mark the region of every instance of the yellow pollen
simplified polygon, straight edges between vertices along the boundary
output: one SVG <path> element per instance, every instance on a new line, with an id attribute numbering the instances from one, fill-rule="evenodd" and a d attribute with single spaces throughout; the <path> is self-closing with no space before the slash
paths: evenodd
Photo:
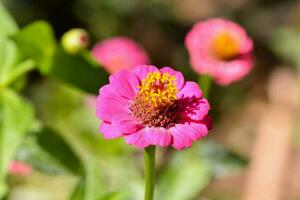
<path id="1" fill-rule="evenodd" d="M 156 71 L 155 72 L 149 73 L 147 74 L 146 78 L 142 80 L 142 84 L 137 88 L 141 89 L 139 91 L 139 95 L 142 95 L 145 101 L 150 101 L 152 102 L 154 106 L 158 106 L 170 103 L 177 99 L 176 94 L 177 96 L 178 90 L 176 86 L 176 77 L 172 76 L 168 73 L 163 73 Z"/>
<path id="2" fill-rule="evenodd" d="M 212 46 L 214 54 L 215 54 L 217 58 L 224 60 L 229 60 L 235 58 L 237 55 L 238 57 L 239 49 L 239 45 L 235 38 L 229 33 L 227 32 L 221 32 L 223 33 L 219 33 L 215 38 L 213 42 L 213 46 Z"/>

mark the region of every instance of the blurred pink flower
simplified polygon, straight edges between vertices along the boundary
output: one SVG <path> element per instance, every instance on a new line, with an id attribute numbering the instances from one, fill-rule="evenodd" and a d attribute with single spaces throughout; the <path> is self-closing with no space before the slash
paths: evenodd
<path id="1" fill-rule="evenodd" d="M 130 38 L 122 37 L 117 37 L 105 40 L 95 45 L 92 50 L 92 54 L 97 61 L 111 74 L 119 71 L 122 69 L 129 69 L 133 68 L 138 65 L 149 64 L 149 59 L 147 54 L 141 46 Z"/>
<path id="2" fill-rule="evenodd" d="M 202 95 L 201 90 L 196 82 L 185 81 L 181 72 L 176 71 L 169 67 L 165 67 L 159 70 L 155 66 L 147 65 L 139 66 L 131 70 L 123 70 L 110 76 L 109 83 L 100 88 L 99 95 L 97 99 L 96 112 L 98 117 L 103 121 L 100 127 L 100 131 L 105 138 L 109 139 L 121 137 L 123 136 L 128 144 L 134 145 L 138 148 L 144 148 L 154 144 L 163 147 L 170 145 L 179 150 L 186 148 L 191 147 L 193 142 L 202 138 L 208 134 L 208 131 L 211 127 L 211 121 L 208 115 L 210 108 L 208 101 Z"/>
<path id="3" fill-rule="evenodd" d="M 30 174 L 31 173 L 31 169 L 30 165 L 27 164 L 22 162 L 16 161 L 12 161 L 10 164 L 9 169 L 9 173 L 15 175 L 26 176 Z"/>
<path id="4" fill-rule="evenodd" d="M 249 73 L 253 67 L 254 61 L 252 54 L 253 50 L 253 43 L 251 38 L 247 34 L 243 28 L 237 24 L 228 20 L 216 18 L 215 19 L 211 19 L 195 24 L 191 31 L 186 36 L 185 44 L 189 53 L 191 65 L 196 72 L 200 74 L 207 74 L 213 77 L 218 84 L 223 85 L 227 85 L 235 81 L 238 81 Z"/>

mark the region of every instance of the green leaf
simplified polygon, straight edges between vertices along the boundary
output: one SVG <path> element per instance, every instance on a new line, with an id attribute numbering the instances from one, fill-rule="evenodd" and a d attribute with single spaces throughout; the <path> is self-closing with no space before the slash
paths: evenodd
<path id="1" fill-rule="evenodd" d="M 191 199 L 195 198 L 198 193 L 208 184 L 211 179 L 212 175 L 212 171 L 209 164 L 202 161 L 195 149 L 189 149 L 182 152 L 176 153 L 173 157 L 170 164 L 161 178 L 159 184 L 159 189 L 157 192 L 158 199 L 169 200 L 182 200 Z"/>
<path id="2" fill-rule="evenodd" d="M 49 68 L 48 74 L 49 76 L 63 81 L 69 84 L 77 87 L 81 89 L 86 92 L 90 93 L 97 94 L 100 86 L 106 84 L 108 79 L 108 75 L 103 68 L 100 68 L 100 66 L 94 62 L 88 57 L 83 55 L 73 55 L 67 54 L 61 47 L 57 49 L 51 68 Z"/>
<path id="3" fill-rule="evenodd" d="M 0 36 L 0 87 L 4 87 L 1 85 L 5 85 L 5 83 L 7 79 L 8 76 L 10 76 L 11 71 L 14 70 L 19 59 L 19 54 L 16 47 L 14 43 L 6 38 Z"/>
<path id="4" fill-rule="evenodd" d="M 287 27 L 281 27 L 274 31 L 270 40 L 270 46 L 273 51 L 283 59 L 291 64 L 296 64 L 294 65 L 300 66 L 300 56 L 299 58 L 300 50 L 300 29 L 294 29 Z"/>
<path id="5" fill-rule="evenodd" d="M 84 169 L 85 178 L 77 188 L 73 198 L 77 197 L 79 198 L 88 191 L 92 193 L 94 189 L 86 190 L 83 188 L 89 187 L 85 184 L 90 184 L 93 189 L 97 187 L 93 185 L 101 185 L 98 188 L 100 195 L 108 194 L 107 187 L 113 191 L 122 188 L 123 190 L 125 184 L 128 189 L 132 190 L 130 194 L 137 191 L 137 186 L 132 184 L 143 182 L 138 179 L 140 175 L 135 165 L 136 163 L 135 157 L 131 154 L 134 149 L 125 144 L 123 140 L 105 140 L 99 133 L 99 125 L 100 121 L 95 117 L 95 109 L 92 105 L 88 105 L 87 97 L 83 95 L 84 93 L 62 84 L 61 82 L 54 82 L 52 81 L 37 85 L 32 90 L 33 94 L 31 95 L 43 124 L 55 131 L 72 149 L 77 155 L 81 161 Z M 131 183 L 127 184 L 129 175 L 131 178 Z M 105 187 L 101 186 L 105 178 Z M 97 176 L 97 181 L 92 178 Z M 123 167 L 126 162 L 126 168 Z M 92 179 L 86 178 L 90 176 Z M 96 196 L 100 198 L 103 196 Z"/>
<path id="6" fill-rule="evenodd" d="M 3 90 L 0 96 L 0 186 L 6 185 L 4 181 L 7 173 L 7 170 L 11 160 L 13 159 L 17 150 L 25 135 L 30 129 L 34 118 L 34 114 L 32 106 L 15 93 L 9 90 Z M 4 194 L 4 189 L 0 187 L 0 199 Z"/>
<path id="7" fill-rule="evenodd" d="M 79 183 L 75 190 L 70 199 L 73 200 L 91 200 L 100 199 L 100 197 L 104 195 L 107 189 L 102 177 L 99 169 L 99 165 L 97 164 L 96 160 L 91 157 L 87 157 L 84 162 L 85 168 L 85 174 L 83 178 Z"/>
<path id="8" fill-rule="evenodd" d="M 19 149 L 18 159 L 23 160 L 27 162 L 35 168 L 47 173 L 67 173 L 65 172 L 77 174 L 80 172 L 80 162 L 76 156 L 67 144 L 61 139 L 57 133 L 52 130 L 48 128 L 44 128 L 37 133 L 26 138 L 26 139 L 20 150 Z"/>
<path id="9" fill-rule="evenodd" d="M 42 72 L 46 72 L 50 66 L 52 59 L 54 55 L 56 46 L 54 34 L 51 26 L 47 22 L 43 21 L 37 21 L 23 28 L 11 37 L 15 42 L 22 53 L 27 57 L 34 60 L 39 68 Z"/>
<path id="10" fill-rule="evenodd" d="M 222 177 L 234 174 L 235 173 L 240 172 L 244 169 L 243 168 L 247 166 L 248 162 L 247 158 L 243 157 L 228 149 L 220 143 L 218 143 L 212 140 L 205 140 L 205 142 L 202 142 L 200 147 L 201 159 L 203 161 L 204 161 L 209 164 L 212 171 L 213 171 L 214 177 Z"/>
<path id="11" fill-rule="evenodd" d="M 15 66 L 18 61 L 19 57 L 17 49 L 14 43 L 8 39 L 9 36 L 17 31 L 17 25 L 9 14 L 4 7 L 0 1 L 0 28 L 1 26 L 0 33 L 0 88 L 1 86 L 3 81 L 9 74 L 11 69 Z"/>
<path id="12" fill-rule="evenodd" d="M 16 82 L 16 81 L 21 79 L 25 77 L 26 76 L 22 76 L 25 74 L 29 71 L 33 69 L 35 65 L 33 61 L 31 60 L 27 60 L 23 62 L 22 62 L 17 65 L 16 65 L 8 71 L 8 73 L 3 76 L 0 82 L 0 89 L 8 86 L 11 84 Z"/>
<path id="13" fill-rule="evenodd" d="M 102 136 L 99 133 L 99 125 L 100 121 L 96 118 L 95 111 L 92 107 L 94 105 L 89 105 L 86 96 L 81 92 L 65 85 L 59 82 L 50 81 L 37 85 L 32 91 L 32 99 L 35 103 L 42 122 L 46 126 L 50 128 L 60 135 L 74 150 L 79 156 L 82 159 L 90 154 L 98 154 L 117 155 L 129 153 L 129 150 L 122 140 L 104 140 Z"/>
<path id="14" fill-rule="evenodd" d="M 17 26 L 15 22 L 3 5 L 1 1 L 0 4 L 0 28 L 1 26 L 0 33 L 0 37 L 5 37 L 17 31 Z"/>
<path id="15" fill-rule="evenodd" d="M 78 173 L 80 168 L 80 162 L 68 145 L 59 137 L 59 135 L 52 130 L 48 128 L 46 128 L 39 134 L 38 135 L 38 144 L 54 158 L 63 166 L 70 171 L 74 173 Z"/>
<path id="16" fill-rule="evenodd" d="M 56 47 L 53 31 L 50 25 L 46 22 L 42 21 L 38 21 L 31 24 L 22 29 L 12 37 L 22 53 L 28 58 L 33 59 L 36 63 L 40 72 L 47 76 L 63 81 L 86 92 L 97 94 L 99 87 L 107 82 L 108 75 L 104 69 L 99 66 L 96 62 L 91 59 L 88 52 L 84 52 L 83 54 L 75 55 L 67 54 L 60 46 Z"/>
<path id="17" fill-rule="evenodd" d="M 97 200 L 122 200 L 127 199 L 127 195 L 128 196 L 125 192 L 113 192 L 109 193 L 105 195 L 99 199 Z"/>

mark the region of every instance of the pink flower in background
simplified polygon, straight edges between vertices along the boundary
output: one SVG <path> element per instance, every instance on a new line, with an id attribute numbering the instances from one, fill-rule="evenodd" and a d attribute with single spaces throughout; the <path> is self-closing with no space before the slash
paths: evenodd
<path id="1" fill-rule="evenodd" d="M 133 68 L 138 65 L 143 65 L 149 63 L 149 59 L 147 54 L 139 44 L 132 40 L 128 38 L 124 37 L 116 37 L 114 38 L 105 40 L 95 45 L 92 50 L 92 54 L 97 61 L 110 73 L 114 73 L 119 71 L 122 69 L 129 69 Z"/>
<path id="2" fill-rule="evenodd" d="M 187 35 L 186 38 L 185 43 L 189 53 L 191 65 L 196 72 L 200 74 L 207 74 L 213 77 L 218 84 L 227 85 L 235 81 L 238 81 L 249 73 L 253 67 L 254 62 L 252 57 L 253 45 L 252 39 L 247 34 L 243 28 L 237 24 L 228 20 L 216 18 L 197 23 Z"/>
<path id="3" fill-rule="evenodd" d="M 87 95 L 85 98 L 85 103 L 87 107 L 93 110 L 96 108 L 97 96 L 95 95 Z"/>
<path id="4" fill-rule="evenodd" d="M 127 143 L 135 146 L 139 148 L 144 148 L 154 144 L 163 147 L 171 145 L 178 150 L 191 147 L 193 142 L 202 138 L 208 134 L 208 131 L 211 127 L 211 121 L 208 115 L 210 108 L 208 101 L 202 97 L 202 93 L 200 88 L 195 82 L 185 81 L 181 72 L 175 71 L 169 67 L 165 67 L 160 70 L 153 66 L 149 65 L 139 66 L 131 70 L 123 70 L 110 76 L 109 83 L 100 88 L 99 95 L 97 99 L 96 110 L 97 116 L 103 121 L 100 127 L 100 132 L 108 139 L 124 137 Z"/>
<path id="5" fill-rule="evenodd" d="M 31 167 L 27 164 L 22 162 L 16 161 L 12 161 L 10 164 L 9 169 L 9 173 L 15 175 L 26 176 L 30 174 L 31 172 Z"/>

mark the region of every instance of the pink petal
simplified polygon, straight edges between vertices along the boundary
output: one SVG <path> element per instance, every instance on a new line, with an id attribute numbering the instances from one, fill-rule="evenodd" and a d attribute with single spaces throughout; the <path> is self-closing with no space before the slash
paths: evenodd
<path id="1" fill-rule="evenodd" d="M 208 129 L 207 125 L 203 123 L 198 123 L 191 122 L 183 124 L 178 124 L 174 127 L 170 128 L 168 131 L 172 134 L 173 138 L 173 147 L 179 150 L 186 148 L 191 147 L 193 141 L 196 141 L 204 137 L 208 134 Z"/>
<path id="2" fill-rule="evenodd" d="M 168 132 L 170 132 L 170 134 L 171 134 L 173 138 L 172 142 L 172 146 L 178 150 L 182 150 L 182 149 L 191 147 L 192 145 L 192 140 L 188 139 L 190 138 L 185 137 L 185 135 L 180 132 L 183 130 L 178 129 L 174 127 L 174 128 L 169 129 Z"/>
<path id="3" fill-rule="evenodd" d="M 210 109 L 210 106 L 208 100 L 204 98 L 192 98 L 186 97 L 188 98 L 183 98 L 179 99 L 179 109 L 180 117 L 184 119 L 195 120 L 202 120 L 208 113 Z"/>
<path id="4" fill-rule="evenodd" d="M 133 70 L 133 71 L 140 80 L 141 82 L 145 77 L 146 79 L 147 74 L 155 71 L 159 71 L 158 70 L 155 66 L 151 65 L 142 65 L 135 67 Z"/>
<path id="5" fill-rule="evenodd" d="M 173 70 L 172 68 L 168 67 L 162 67 L 164 68 L 160 69 L 160 72 L 165 73 L 169 73 L 171 75 L 176 77 L 177 89 L 180 90 L 181 90 L 183 86 L 185 81 L 184 78 L 183 74 L 181 72 Z"/>
<path id="6" fill-rule="evenodd" d="M 107 122 L 103 122 L 100 126 L 100 131 L 106 139 L 111 139 L 121 137 L 123 134 L 118 128 L 112 125 L 112 124 Z"/>
<path id="7" fill-rule="evenodd" d="M 143 129 L 135 133 L 129 135 L 125 135 L 124 137 L 127 144 L 136 146 L 138 148 L 144 148 L 150 145 L 145 141 L 145 140 L 143 136 L 144 131 L 143 130 Z"/>
<path id="8" fill-rule="evenodd" d="M 112 86 L 116 92 L 120 94 L 120 96 L 122 96 L 128 99 L 133 99 L 135 95 L 138 91 L 139 80 L 137 76 L 133 73 L 132 72 L 127 70 L 124 70 L 112 75 L 109 77 L 109 81 Z"/>
<path id="9" fill-rule="evenodd" d="M 151 145 L 155 145 L 163 147 L 170 145 L 172 138 L 170 134 L 163 128 L 151 128 L 147 127 L 143 129 L 142 129 L 138 132 L 133 134 L 127 135 L 125 137 L 126 142 L 129 144 L 137 146 L 139 148 L 144 148 Z"/>
<path id="10" fill-rule="evenodd" d="M 191 81 L 187 81 L 183 87 L 179 92 L 177 95 L 178 100 L 179 99 L 184 98 L 201 98 L 202 96 L 202 92 L 198 84 L 196 83 Z"/>
<path id="11" fill-rule="evenodd" d="M 168 146 L 171 142 L 172 138 L 170 134 L 163 128 L 147 128 L 143 129 L 144 133 L 143 134 L 144 140 L 150 145 L 157 145 L 163 147 L 164 147 Z"/>
<path id="12" fill-rule="evenodd" d="M 203 120 L 201 120 L 203 124 L 205 124 L 208 130 L 211 130 L 213 127 L 212 122 L 212 118 L 211 117 L 207 115 Z"/>
<path id="13" fill-rule="evenodd" d="M 119 130 L 125 134 L 132 133 L 137 131 L 143 127 L 138 121 L 129 115 L 126 115 L 122 116 L 117 116 L 116 118 L 112 119 L 112 124 L 117 127 L 118 127 Z"/>
<path id="14" fill-rule="evenodd" d="M 100 89 L 100 93 L 98 97 L 97 96 L 96 109 L 96 115 L 101 119 L 105 121 L 110 121 L 120 115 L 130 115 L 129 104 L 130 104 L 129 100 L 124 98 L 124 97 L 119 96 L 110 85 L 105 85 Z"/>
<path id="15" fill-rule="evenodd" d="M 214 77 L 217 83 L 221 85 L 228 85 L 233 82 L 239 81 L 251 71 L 253 67 L 254 61 L 252 57 L 248 55 L 244 55 L 246 56 L 241 56 L 240 58 L 230 62 L 222 63 L 215 64 L 216 68 L 214 73 Z"/>

